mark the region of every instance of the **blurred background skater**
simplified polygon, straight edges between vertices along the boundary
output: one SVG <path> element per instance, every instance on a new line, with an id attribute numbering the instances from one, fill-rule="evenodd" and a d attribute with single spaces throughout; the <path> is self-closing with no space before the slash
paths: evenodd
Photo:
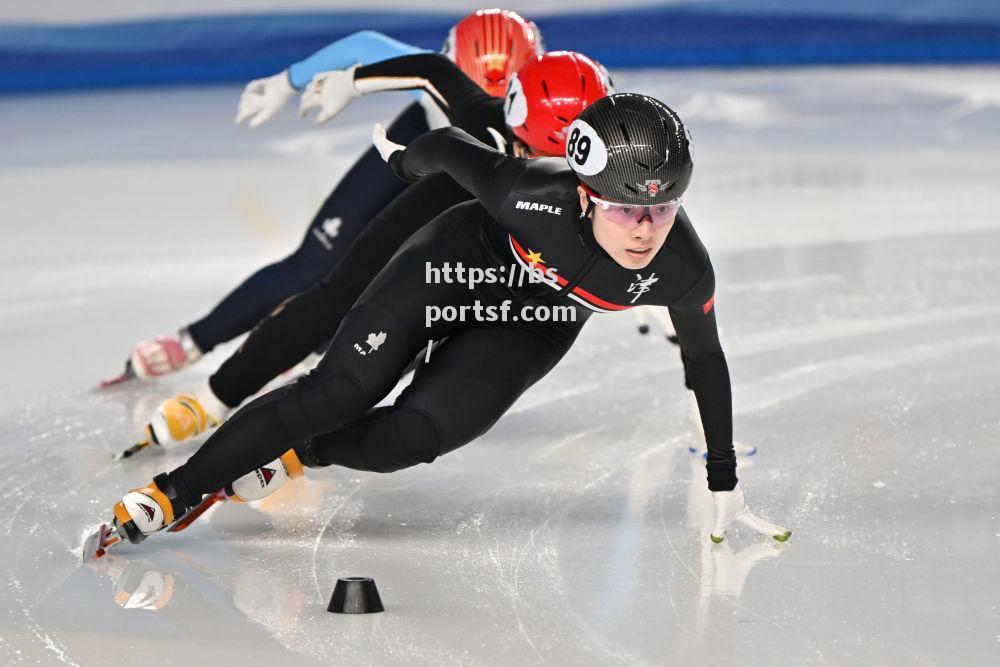
<path id="1" fill-rule="evenodd" d="M 134 452 L 150 444 L 172 445 L 206 434 L 240 404 L 292 366 L 300 363 L 335 334 L 344 315 L 401 244 L 413 233 L 453 205 L 472 199 L 470 194 L 445 173 L 413 183 L 375 216 L 332 272 L 312 288 L 287 300 L 259 323 L 236 352 L 192 392 L 171 397 L 156 409 L 145 430 L 145 438 L 127 451 Z M 390 59 L 371 66 L 317 74 L 303 96 L 303 109 L 319 108 L 324 122 L 340 111 L 363 90 L 373 92 L 416 88 L 437 96 L 451 123 L 501 150 L 523 157 L 559 155 L 565 148 L 567 126 L 585 107 L 612 89 L 605 68 L 583 55 L 575 52 L 552 52 L 531 58 L 511 78 L 506 97 L 491 96 L 475 85 L 456 64 L 438 54 L 422 54 Z"/>
<path id="2" fill-rule="evenodd" d="M 253 273 L 205 316 L 181 328 L 176 335 L 162 335 L 138 343 L 128 359 L 125 372 L 108 383 L 136 377 L 150 379 L 182 369 L 219 345 L 249 331 L 255 324 L 287 298 L 315 284 L 339 262 L 361 229 L 383 208 L 404 190 L 405 185 L 394 179 L 373 149 L 369 149 L 346 173 L 313 217 L 298 248 L 290 255 Z M 510 10 L 490 9 L 475 11 L 450 29 L 442 51 L 490 95 L 502 96 L 508 79 L 523 63 L 544 49 L 537 27 Z M 337 41 L 277 74 L 248 83 L 240 99 L 236 121 L 256 128 L 269 120 L 319 72 L 356 67 L 423 51 L 374 31 L 365 30 Z M 416 99 L 389 126 L 389 134 L 400 141 L 409 141 L 430 129 L 449 124 L 440 100 L 424 92 L 414 92 Z"/>

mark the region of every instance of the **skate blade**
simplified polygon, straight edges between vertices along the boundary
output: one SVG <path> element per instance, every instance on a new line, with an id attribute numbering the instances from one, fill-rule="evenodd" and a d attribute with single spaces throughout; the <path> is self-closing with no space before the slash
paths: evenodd
<path id="1" fill-rule="evenodd" d="M 137 378 L 132 368 L 131 360 L 126 362 L 124 371 L 119 375 L 99 381 L 97 388 L 102 389 L 116 386 Z"/>
<path id="2" fill-rule="evenodd" d="M 148 447 L 152 444 L 152 440 L 148 439 L 143 441 L 139 442 L 118 454 L 114 455 L 112 461 L 117 462 L 130 457 L 142 450 Z"/>
<path id="3" fill-rule="evenodd" d="M 107 549 L 119 543 L 121 539 L 115 531 L 106 524 L 102 524 L 99 528 L 88 536 L 85 540 L 82 551 L 82 562 L 86 562 L 99 558 L 105 554 Z"/>
<path id="4" fill-rule="evenodd" d="M 215 493 L 205 497 L 198 505 L 183 516 L 168 528 L 166 532 L 179 532 L 187 528 L 209 509 L 218 503 L 226 501 L 227 497 L 224 491 L 220 490 Z"/>

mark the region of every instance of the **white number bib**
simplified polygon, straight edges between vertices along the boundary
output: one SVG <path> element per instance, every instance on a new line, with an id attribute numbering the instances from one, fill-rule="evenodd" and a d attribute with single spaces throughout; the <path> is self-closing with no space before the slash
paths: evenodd
<path id="1" fill-rule="evenodd" d="M 507 89 L 504 104 L 505 122 L 510 127 L 520 127 L 526 122 L 528 111 L 526 98 L 523 91 L 523 86 L 515 73 L 511 79 Z"/>
<path id="2" fill-rule="evenodd" d="M 590 176 L 598 174 L 606 167 L 608 158 L 607 147 L 592 126 L 577 118 L 569 128 L 566 151 L 566 157 L 572 168 L 581 175 Z"/>

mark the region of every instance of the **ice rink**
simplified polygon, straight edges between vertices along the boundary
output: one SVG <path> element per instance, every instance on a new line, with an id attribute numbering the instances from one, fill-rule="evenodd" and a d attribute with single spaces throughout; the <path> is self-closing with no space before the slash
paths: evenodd
<path id="1" fill-rule="evenodd" d="M 616 74 L 618 89 L 646 91 L 676 107 L 693 131 L 697 168 L 686 206 L 716 265 L 718 314 L 733 380 L 736 438 L 760 448 L 738 471 L 752 509 L 794 531 L 786 546 L 736 527 L 722 545 L 710 544 L 711 508 L 702 461 L 686 449 L 692 438 L 677 351 L 657 336 L 640 337 L 629 314 L 594 317 L 565 361 L 480 440 L 428 465 L 384 476 L 341 469 L 314 470 L 258 507 L 225 505 L 187 531 L 121 547 L 89 566 L 76 555 L 84 529 L 105 518 L 121 493 L 182 462 L 193 446 L 110 464 L 111 455 L 133 443 L 157 402 L 209 375 L 232 345 L 165 382 L 98 392 L 90 387 L 118 371 L 133 343 L 195 320 L 256 267 L 290 252 L 336 179 L 367 144 L 371 123 L 390 119 L 407 98 L 369 96 L 320 129 L 291 109 L 256 132 L 232 125 L 240 86 L 8 97 L 0 101 L 0 372 L 0 663 L 92 665 L 477 664 L 1000 664 L 1000 260 L 1000 68 L 858 68 L 846 69 L 631 71 Z M 324 611 L 338 576 L 374 576 L 388 611 L 374 616 L 337 616 Z"/>

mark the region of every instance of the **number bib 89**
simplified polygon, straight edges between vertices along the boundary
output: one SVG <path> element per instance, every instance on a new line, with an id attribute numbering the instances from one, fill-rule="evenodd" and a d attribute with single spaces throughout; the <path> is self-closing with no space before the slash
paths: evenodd
<path id="1" fill-rule="evenodd" d="M 570 165 L 577 173 L 587 176 L 592 176 L 601 172 L 606 166 L 608 157 L 606 145 L 598 135 L 594 128 L 584 121 L 576 119 L 569 128 L 566 150 L 566 156 Z"/>

